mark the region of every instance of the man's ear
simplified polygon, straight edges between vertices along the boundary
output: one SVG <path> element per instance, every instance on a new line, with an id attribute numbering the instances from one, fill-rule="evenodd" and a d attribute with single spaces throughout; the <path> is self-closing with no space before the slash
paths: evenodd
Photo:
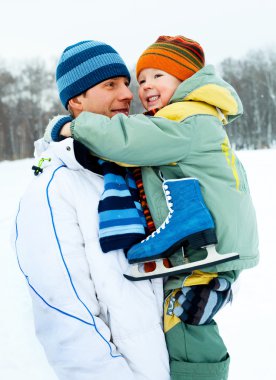
<path id="1" fill-rule="evenodd" d="M 81 100 L 81 96 L 77 96 L 75 97 L 70 99 L 68 103 L 68 104 L 70 107 L 70 108 L 74 114 L 78 114 L 83 111 L 83 105 Z"/>

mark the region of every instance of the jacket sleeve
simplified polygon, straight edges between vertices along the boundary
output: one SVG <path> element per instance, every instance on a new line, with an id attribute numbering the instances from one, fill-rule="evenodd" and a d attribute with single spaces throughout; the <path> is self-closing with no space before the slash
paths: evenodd
<path id="1" fill-rule="evenodd" d="M 101 317 L 101 310 L 97 298 L 87 259 L 86 242 L 79 227 L 77 211 L 67 178 L 66 168 L 61 168 L 55 174 L 48 170 L 34 180 L 22 199 L 16 220 L 16 227 L 15 246 L 20 268 L 28 283 L 33 305 L 36 334 L 44 349 L 48 360 L 60 380 L 79 380 L 134 379 L 133 374 L 125 360 L 112 342 L 109 328 Z"/>
<path id="2" fill-rule="evenodd" d="M 108 160 L 136 166 L 151 166 L 164 165 L 182 160 L 188 155 L 191 148 L 192 125 L 188 119 L 181 123 L 163 118 L 159 117 L 148 117 L 144 115 L 138 115 L 126 116 L 122 114 L 118 114 L 111 119 L 105 116 L 87 112 L 83 112 L 72 122 L 72 133 L 74 138 L 85 145 L 96 155 Z"/>

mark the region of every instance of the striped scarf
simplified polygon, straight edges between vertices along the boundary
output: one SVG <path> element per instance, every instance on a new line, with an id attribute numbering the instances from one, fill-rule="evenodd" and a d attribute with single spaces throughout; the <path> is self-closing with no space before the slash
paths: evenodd
<path id="1" fill-rule="evenodd" d="M 155 226 L 148 207 L 142 181 L 141 168 L 132 169 L 132 172 L 113 163 L 104 161 L 99 158 L 98 162 L 102 168 L 104 179 L 104 190 L 100 200 L 98 209 L 99 213 L 99 241 L 103 252 L 108 252 L 117 249 L 125 249 L 126 252 L 131 246 L 145 238 L 149 234 L 155 231 Z M 156 267 L 156 262 L 149 262 L 144 264 L 144 268 L 145 272 L 153 272 Z M 164 266 L 168 268 L 171 267 L 170 263 L 168 259 L 163 259 Z"/>
<path id="2" fill-rule="evenodd" d="M 111 162 L 107 162 L 99 159 L 99 163 L 103 170 L 104 184 L 104 190 L 101 196 L 98 208 L 99 216 L 99 239 L 102 250 L 104 253 L 117 249 L 123 249 L 128 250 L 131 246 L 145 238 L 145 233 L 146 221 L 139 199 L 139 195 L 134 178 L 130 170 L 121 167 Z"/>
<path id="3" fill-rule="evenodd" d="M 106 253 L 116 249 L 125 249 L 126 252 L 133 245 L 139 242 L 156 230 L 147 202 L 142 180 L 141 167 L 129 169 L 121 167 L 114 163 L 105 161 L 99 159 L 98 162 L 102 169 L 104 180 L 104 190 L 101 196 L 98 209 L 99 215 L 99 239 L 102 251 Z M 155 262 L 144 263 L 144 271 L 149 272 L 154 270 L 156 266 Z M 143 114 L 148 116 L 154 116 L 159 109 L 154 109 Z M 171 267 L 168 259 L 163 259 L 163 262 L 166 267 Z"/>
<path id="4" fill-rule="evenodd" d="M 155 231 L 155 226 L 147 204 L 146 196 L 143 185 L 142 178 L 141 168 L 139 167 L 138 167 L 131 170 L 136 183 L 137 188 L 139 193 L 139 197 L 143 212 L 146 220 L 147 228 L 147 235 L 148 235 Z"/>

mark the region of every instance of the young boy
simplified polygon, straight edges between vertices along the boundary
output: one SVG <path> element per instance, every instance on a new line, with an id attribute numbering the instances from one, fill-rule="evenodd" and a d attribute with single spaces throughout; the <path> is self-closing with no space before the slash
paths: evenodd
<path id="1" fill-rule="evenodd" d="M 128 259 L 130 263 L 137 263 L 170 256 L 180 245 L 187 245 L 196 249 L 203 247 L 207 249 L 208 255 L 205 259 L 195 262 L 181 265 L 176 268 L 180 272 L 201 268 L 208 265 L 238 258 L 238 254 L 232 253 L 221 255 L 217 254 L 214 247 L 217 242 L 213 220 L 203 200 L 198 180 L 194 178 L 183 178 L 164 181 L 163 188 L 170 213 L 160 227 L 139 244 L 132 246 L 128 252 Z M 167 62 L 169 58 L 173 59 L 173 54 L 178 54 L 177 43 L 181 48 L 183 37 L 160 37 L 157 41 L 160 47 L 162 42 L 167 52 L 167 56 L 163 56 L 157 44 L 150 46 L 138 60 L 136 73 L 139 86 L 139 97 L 144 107 L 147 111 L 147 115 L 158 116 L 157 111 L 168 105 L 174 93 L 181 82 L 191 76 L 191 70 L 197 70 L 204 65 L 204 54 L 200 45 L 196 46 L 195 42 L 186 38 L 187 45 L 185 66 L 180 69 Z M 156 276 L 163 272 L 164 275 L 178 272 L 173 268 L 169 270 L 161 267 L 157 272 Z M 167 108 L 173 119 L 177 117 L 177 108 L 171 110 Z M 137 267 L 135 271 L 138 279 L 143 277 Z M 170 44 L 170 39 L 175 44 L 176 50 L 171 50 L 174 44 Z M 189 48 L 195 56 L 189 55 Z M 182 104 L 178 104 L 178 109 L 181 110 Z M 127 276 L 132 280 L 136 277 Z M 162 115 L 166 117 L 166 112 Z"/>
<path id="2" fill-rule="evenodd" d="M 165 309 L 165 331 L 171 363 L 171 379 L 197 379 L 218 380 L 227 379 L 229 356 L 212 318 L 229 297 L 231 284 L 237 277 L 241 270 L 255 266 L 258 261 L 258 238 L 255 212 L 250 195 L 245 172 L 240 162 L 231 148 L 224 126 L 242 114 L 242 107 L 239 97 L 231 86 L 217 76 L 212 66 L 204 66 L 204 54 L 200 45 L 196 42 L 181 36 L 174 37 L 162 36 L 144 51 L 137 63 L 137 76 L 139 84 L 139 96 L 146 109 L 152 112 L 155 116 L 141 115 L 126 116 L 120 113 L 111 118 L 89 113 L 83 113 L 70 124 L 72 136 L 85 145 L 96 155 L 108 160 L 141 167 L 143 183 L 148 205 L 157 228 L 161 226 L 167 216 L 168 210 L 165 197 L 162 190 L 160 172 L 164 178 L 172 180 L 195 178 L 199 180 L 200 188 L 207 206 L 212 213 L 215 223 L 218 242 L 217 249 L 220 254 L 235 252 L 239 254 L 239 259 L 205 267 L 206 271 L 170 277 L 166 283 L 167 295 Z M 177 201 L 187 209 L 199 192 L 194 183 L 184 196 Z M 195 250 L 187 246 L 186 259 L 191 262 L 202 260 L 206 254 L 204 249 Z M 184 264 L 181 256 L 178 251 L 169 258 L 173 266 Z M 143 244 L 154 243 L 155 239 L 149 239 Z M 193 214 L 193 210 L 185 223 L 190 220 Z M 71 134 L 65 129 L 62 134 Z M 179 197 L 179 192 L 175 191 L 175 197 Z M 155 108 L 161 108 L 155 113 Z"/>

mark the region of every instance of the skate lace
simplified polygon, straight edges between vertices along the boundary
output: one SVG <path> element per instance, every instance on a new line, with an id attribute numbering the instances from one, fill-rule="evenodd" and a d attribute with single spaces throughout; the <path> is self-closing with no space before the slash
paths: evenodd
<path id="1" fill-rule="evenodd" d="M 169 214 L 167 216 L 165 220 L 159 228 L 157 229 L 150 235 L 145 239 L 140 242 L 143 243 L 148 240 L 155 237 L 155 235 L 160 233 L 161 231 L 165 229 L 167 224 L 169 224 L 170 218 L 171 218 L 174 211 L 173 208 L 173 203 L 171 202 L 172 198 L 170 195 L 170 192 L 167 185 L 164 185 L 164 187 L 166 198 L 167 205 L 169 210 Z"/>

